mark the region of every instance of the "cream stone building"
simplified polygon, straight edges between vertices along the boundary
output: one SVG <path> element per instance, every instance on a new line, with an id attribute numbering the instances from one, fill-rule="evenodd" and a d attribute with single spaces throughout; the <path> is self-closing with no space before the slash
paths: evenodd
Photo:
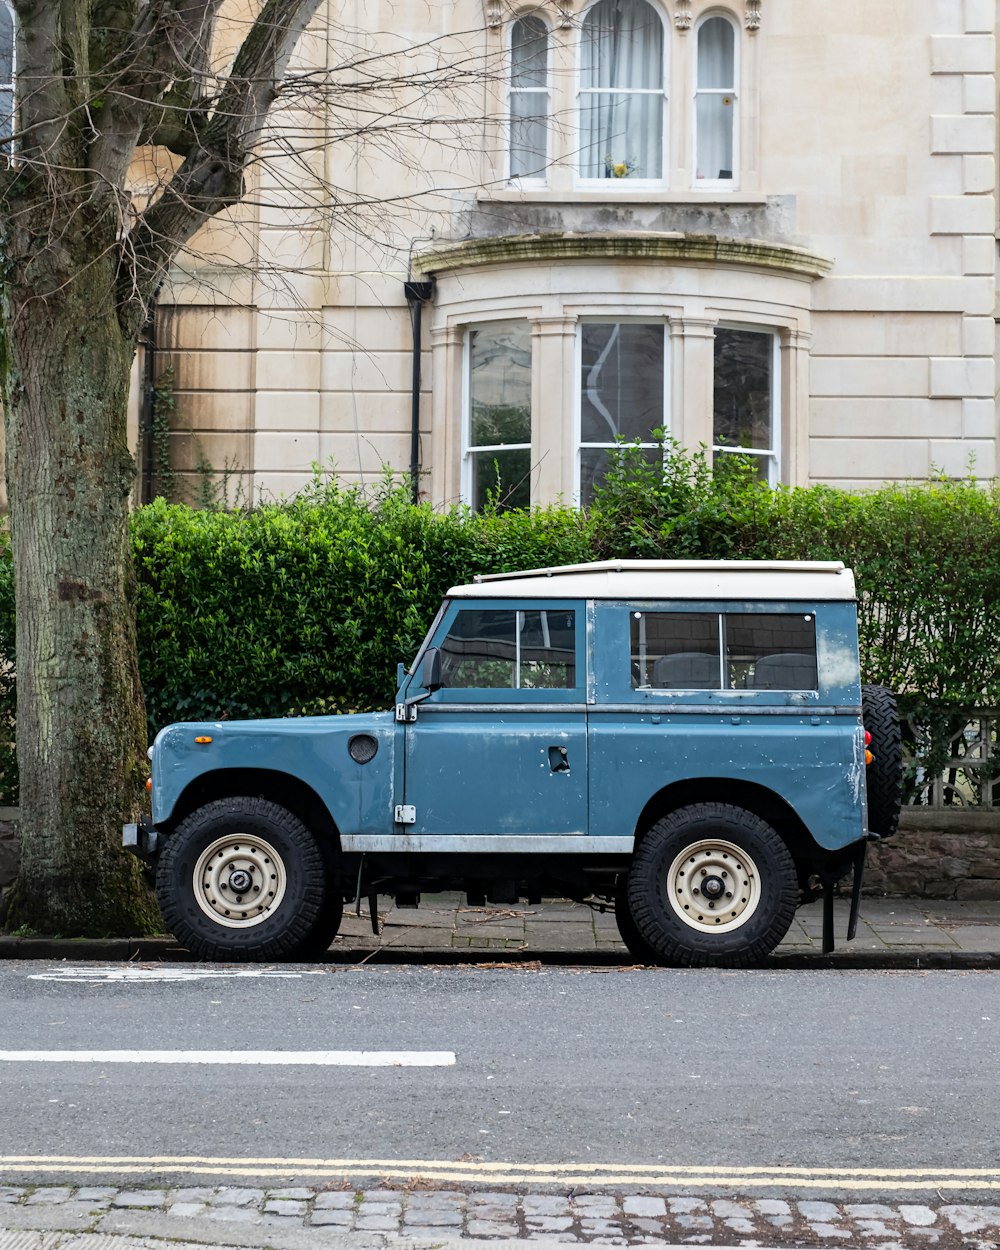
<path id="1" fill-rule="evenodd" d="M 271 158 L 255 170 L 244 207 L 202 233 L 159 297 L 148 378 L 172 368 L 170 456 L 188 498 L 210 469 L 255 498 L 293 493 L 307 482 L 315 462 L 356 483 L 416 465 L 423 498 L 479 504 L 492 488 L 513 502 L 588 501 L 619 435 L 650 443 L 659 427 L 688 447 L 750 457 L 767 481 L 856 488 L 940 472 L 991 477 L 996 471 L 996 0 L 534 0 L 524 5 L 503 0 L 328 0 L 298 53 L 297 69 L 329 70 L 344 90 L 327 103 L 287 102 L 276 116 Z M 136 436 L 149 447 L 143 490 L 157 488 L 140 362 L 137 369 Z M 397 86 L 351 95 L 364 59 Z"/>

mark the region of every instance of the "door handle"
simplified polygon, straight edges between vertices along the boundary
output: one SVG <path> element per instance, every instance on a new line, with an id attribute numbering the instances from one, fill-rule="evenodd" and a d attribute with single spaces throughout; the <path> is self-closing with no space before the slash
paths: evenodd
<path id="1" fill-rule="evenodd" d="M 570 767 L 567 749 L 563 746 L 552 745 L 548 748 L 548 752 L 550 768 L 553 773 L 570 773 Z"/>

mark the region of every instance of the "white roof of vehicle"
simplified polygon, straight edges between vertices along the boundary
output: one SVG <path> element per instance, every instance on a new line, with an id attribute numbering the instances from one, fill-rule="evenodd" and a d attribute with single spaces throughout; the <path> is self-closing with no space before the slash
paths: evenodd
<path id="1" fill-rule="evenodd" d="M 478 576 L 472 584 L 453 587 L 448 593 L 451 598 L 506 598 L 698 600 L 724 599 L 728 600 L 849 601 L 856 599 L 853 573 L 839 562 L 777 561 L 687 561 L 619 560 Z"/>

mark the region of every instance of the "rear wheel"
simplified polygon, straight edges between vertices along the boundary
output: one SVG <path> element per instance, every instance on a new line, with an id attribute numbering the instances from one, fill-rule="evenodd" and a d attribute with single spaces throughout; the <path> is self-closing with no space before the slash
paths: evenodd
<path id="1" fill-rule="evenodd" d="M 628 902 L 627 875 L 621 873 L 617 878 L 615 892 L 615 917 L 620 936 L 630 953 L 640 964 L 661 965 L 663 960 L 638 930 Z"/>
<path id="2" fill-rule="evenodd" d="M 258 960 L 291 957 L 317 924 L 326 896 L 326 877 L 321 851 L 307 828 L 287 810 L 262 798 L 235 797 L 209 803 L 186 817 L 167 840 L 157 866 L 156 893 L 168 930 L 193 953 L 205 959 Z"/>
<path id="3" fill-rule="evenodd" d="M 681 966 L 746 966 L 764 957 L 777 946 L 789 928 L 799 897 L 796 869 L 787 846 L 771 826 L 746 809 L 719 803 L 704 803 L 682 808 L 657 822 L 637 845 L 628 879 L 628 898 L 632 917 L 640 935 L 658 955 L 658 961 Z"/>

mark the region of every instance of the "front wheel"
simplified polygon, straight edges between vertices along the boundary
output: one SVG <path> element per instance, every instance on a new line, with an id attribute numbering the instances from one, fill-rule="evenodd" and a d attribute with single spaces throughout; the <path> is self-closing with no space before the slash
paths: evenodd
<path id="1" fill-rule="evenodd" d="M 636 847 L 628 878 L 628 899 L 635 926 L 663 962 L 678 966 L 747 966 L 769 954 L 788 932 L 799 898 L 796 868 L 786 844 L 768 823 L 745 809 L 722 803 L 701 803 L 679 809 L 654 824 Z"/>
<path id="2" fill-rule="evenodd" d="M 235 797 L 209 803 L 188 815 L 166 841 L 157 867 L 156 894 L 165 923 L 176 939 L 200 958 L 229 960 L 260 960 L 294 957 L 295 951 L 314 929 L 326 898 L 326 875 L 321 851 L 307 828 L 287 810 L 262 798 Z"/>

